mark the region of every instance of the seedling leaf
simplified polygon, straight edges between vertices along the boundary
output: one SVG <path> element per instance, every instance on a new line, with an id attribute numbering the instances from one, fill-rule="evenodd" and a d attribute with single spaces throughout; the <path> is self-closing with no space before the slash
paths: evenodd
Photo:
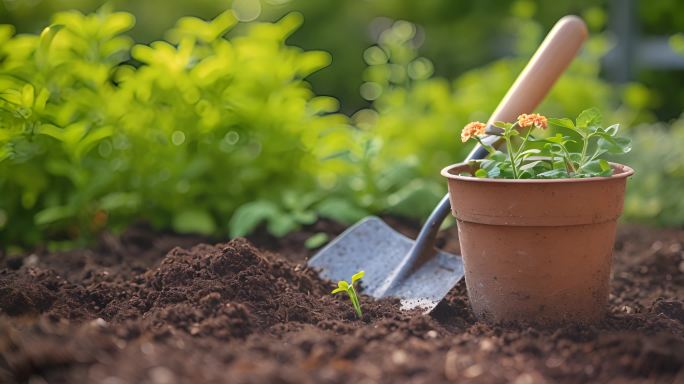
<path id="1" fill-rule="evenodd" d="M 359 272 L 353 275 L 351 281 L 352 279 L 352 284 L 358 280 L 359 280 L 364 277 L 365 273 L 364 271 L 359 271 Z"/>

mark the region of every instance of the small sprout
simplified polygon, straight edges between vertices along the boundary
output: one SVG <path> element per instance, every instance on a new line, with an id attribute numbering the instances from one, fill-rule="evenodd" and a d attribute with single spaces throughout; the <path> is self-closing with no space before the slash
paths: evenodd
<path id="1" fill-rule="evenodd" d="M 354 287 L 354 283 L 364 277 L 365 271 L 360 271 L 353 275 L 351 279 L 351 284 L 343 280 L 338 282 L 338 287 L 330 293 L 335 294 L 342 292 L 346 292 L 349 297 L 351 301 L 355 311 L 359 319 L 363 318 L 361 308 L 358 297 L 356 291 Z"/>

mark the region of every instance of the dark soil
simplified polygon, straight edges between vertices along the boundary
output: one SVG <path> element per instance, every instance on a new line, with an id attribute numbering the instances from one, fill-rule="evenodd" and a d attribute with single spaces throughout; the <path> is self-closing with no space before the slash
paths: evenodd
<path id="1" fill-rule="evenodd" d="M 302 243 L 315 232 L 339 233 L 343 227 L 326 221 L 279 241 L 264 235 L 213 245 L 191 245 L 199 239 L 158 234 L 143 228 L 133 228 L 121 237 L 104 236 L 97 248 L 63 253 L 39 253 L 21 258 L 0 258 L 0 382 L 121 384 L 130 382 L 151 383 L 439 383 L 443 382 L 526 383 L 563 382 L 623 383 L 627 382 L 684 383 L 684 231 L 622 227 L 616 243 L 613 286 L 608 317 L 596 326 L 568 326 L 556 329 L 538 329 L 521 326 L 492 326 L 476 321 L 469 309 L 464 284 L 459 284 L 429 317 L 399 310 L 396 301 L 361 299 L 365 317 L 358 321 L 345 297 L 329 295 L 333 285 L 320 279 L 303 265 L 310 252 Z M 440 245 L 457 253 L 458 240 L 441 238 Z M 394 220 L 393 225 L 412 235 L 414 226 Z"/>

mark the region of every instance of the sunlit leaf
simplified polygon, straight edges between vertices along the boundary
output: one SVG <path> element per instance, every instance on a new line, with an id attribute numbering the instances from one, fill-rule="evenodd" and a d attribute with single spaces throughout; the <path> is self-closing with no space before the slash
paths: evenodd
<path id="1" fill-rule="evenodd" d="M 571 119 L 567 118 L 559 118 L 561 119 L 555 118 L 548 118 L 548 122 L 549 124 L 557 126 L 571 129 L 575 128 L 575 126 Z"/>
<path id="2" fill-rule="evenodd" d="M 352 276 L 351 280 L 352 282 L 352 284 L 357 281 L 361 279 L 365 276 L 365 271 L 360 271 L 358 272 Z"/>
<path id="3" fill-rule="evenodd" d="M 586 128 L 593 125 L 600 125 L 602 117 L 601 112 L 596 108 L 595 107 L 582 111 L 576 120 L 576 126 L 579 128 Z"/>
<path id="4" fill-rule="evenodd" d="M 36 225 L 44 225 L 54 223 L 58 221 L 66 219 L 71 218 L 75 215 L 75 209 L 70 206 L 57 206 L 53 207 L 46 208 L 40 211 L 34 216 L 34 220 Z"/>
<path id="5" fill-rule="evenodd" d="M 259 224 L 280 214 L 279 210 L 274 203 L 267 201 L 257 201 L 241 205 L 234 213 L 229 223 L 229 230 L 231 238 L 243 236 L 253 231 Z"/>

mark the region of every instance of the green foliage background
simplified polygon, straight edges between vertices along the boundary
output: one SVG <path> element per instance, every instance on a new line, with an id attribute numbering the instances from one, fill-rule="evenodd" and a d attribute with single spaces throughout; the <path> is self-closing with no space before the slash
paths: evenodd
<path id="1" fill-rule="evenodd" d="M 457 138 L 461 127 L 470 120 L 486 120 L 548 29 L 531 18 L 536 9 L 534 2 L 515 2 L 505 27 L 516 39 L 511 56 L 474 69 L 463 70 L 489 57 L 480 50 L 459 62 L 437 53 L 435 62 L 418 55 L 423 40 L 430 42 L 431 32 L 407 21 L 387 21 L 377 30 L 375 44 L 354 53 L 362 65 L 357 78 L 345 75 L 356 71 L 335 66 L 335 53 L 302 49 L 293 44 L 307 27 L 300 13 L 289 13 L 274 22 L 239 22 L 231 10 L 209 20 L 183 16 L 158 41 L 135 44 L 153 32 L 136 31 L 134 15 L 105 8 L 86 15 L 76 11 L 55 13 L 50 26 L 39 34 L 15 34 L 15 26 L 0 26 L 0 238 L 3 247 L 31 245 L 48 240 L 53 247 L 85 241 L 103 228 L 120 229 L 141 218 L 160 228 L 225 236 L 246 234 L 263 221 L 274 235 L 281 235 L 324 216 L 349 223 L 369 213 L 386 212 L 422 219 L 446 190 L 437 170 L 463 157 L 467 150 Z M 661 151 L 657 138 L 681 137 L 683 124 L 649 126 L 654 117 L 653 91 L 638 82 L 617 87 L 600 79 L 600 60 L 610 44 L 606 37 L 597 33 L 539 110 L 551 116 L 573 116 L 590 105 L 603 109 L 606 121 L 641 126 L 635 130 L 635 149 L 628 162 L 638 168 L 626 205 L 627 218 L 676 226 L 684 224 L 684 206 L 670 198 L 678 193 L 684 179 L 682 151 L 672 143 L 666 167 L 658 167 Z M 264 9 L 264 18 L 300 4 L 305 14 L 312 12 L 304 3 L 294 1 Z M 453 78 L 436 75 L 445 64 L 463 71 Z M 339 89 L 337 98 L 318 95 L 315 89 Z M 341 114 L 338 98 L 357 106 Z M 438 5 L 430 3 L 421 11 L 440 12 Z M 485 28 L 470 25 L 474 32 L 489 35 Z M 388 12 L 379 0 L 377 12 Z M 469 26 L 444 20 L 444 25 Z M 331 31 L 321 28 L 322 39 Z M 365 101 L 349 96 L 351 90 Z"/>

